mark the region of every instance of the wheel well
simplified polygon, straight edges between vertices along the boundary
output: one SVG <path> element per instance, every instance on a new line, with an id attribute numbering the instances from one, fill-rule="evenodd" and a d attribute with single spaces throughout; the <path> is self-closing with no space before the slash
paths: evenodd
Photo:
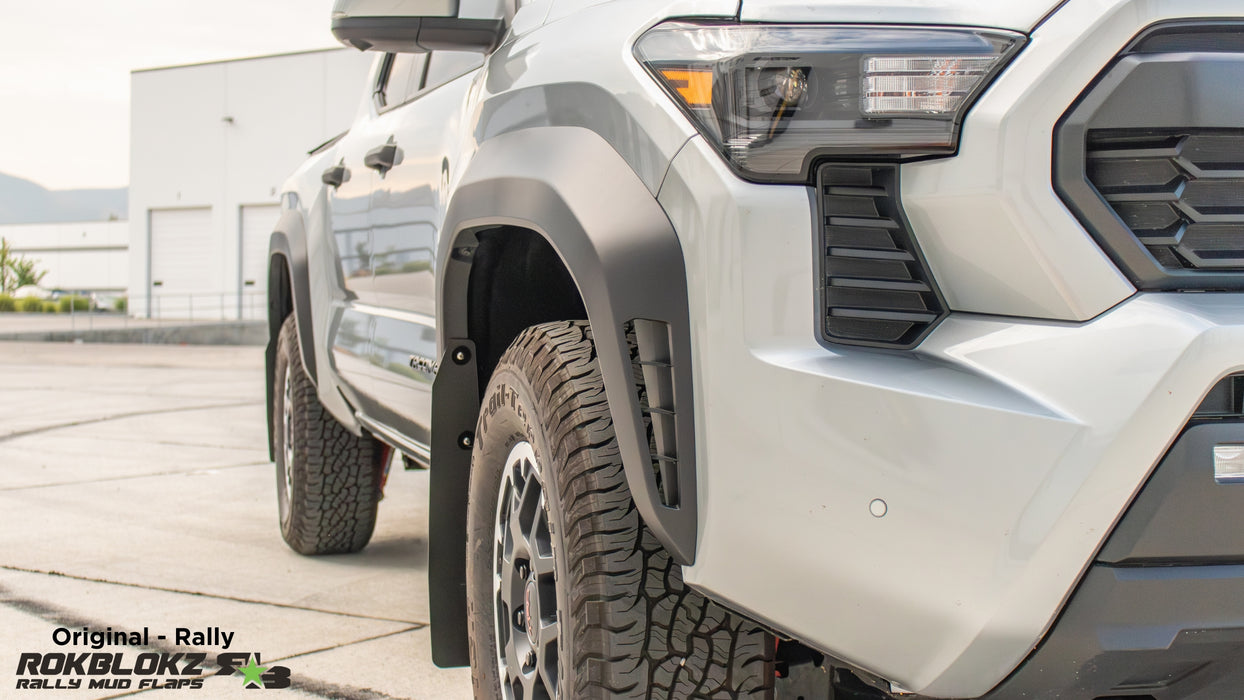
<path id="1" fill-rule="evenodd" d="M 479 389 L 483 392 L 502 354 L 524 329 L 544 322 L 587 319 L 587 313 L 576 283 L 557 253 L 541 234 L 531 230 L 513 227 L 503 227 L 477 232 L 478 247 L 475 252 L 468 287 L 468 333 L 476 348 Z"/>
<path id="2" fill-rule="evenodd" d="M 267 411 L 269 458 L 275 459 L 273 444 L 275 387 L 275 369 L 278 340 L 283 322 L 294 311 L 292 284 L 288 261 L 283 254 L 273 254 L 270 259 L 268 283 L 268 311 L 269 341 L 265 354 L 267 371 L 266 378 Z"/>
<path id="3" fill-rule="evenodd" d="M 268 284 L 268 322 L 271 339 L 279 336 L 280 329 L 286 317 L 294 311 L 292 286 L 288 263 L 284 255 L 278 253 L 271 256 Z"/>

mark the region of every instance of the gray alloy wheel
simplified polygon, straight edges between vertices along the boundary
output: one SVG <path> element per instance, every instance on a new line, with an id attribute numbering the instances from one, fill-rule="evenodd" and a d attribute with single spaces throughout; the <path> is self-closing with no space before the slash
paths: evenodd
<path id="1" fill-rule="evenodd" d="M 292 366 L 287 363 L 285 369 L 283 399 L 282 406 L 281 439 L 283 463 L 280 475 L 284 478 L 278 478 L 278 504 L 280 523 L 282 530 L 288 529 L 291 510 L 289 505 L 292 497 L 293 485 L 293 466 L 295 459 L 292 434 L 293 430 L 293 413 Z"/>
<path id="2" fill-rule="evenodd" d="M 560 617 L 557 604 L 554 546 L 549 526 L 549 514 L 539 462 L 530 443 L 524 441 L 516 444 L 510 452 L 503 470 L 497 502 L 494 548 L 494 573 L 497 597 L 495 607 L 498 666 L 502 693 L 507 700 L 558 699 L 558 673 Z"/>

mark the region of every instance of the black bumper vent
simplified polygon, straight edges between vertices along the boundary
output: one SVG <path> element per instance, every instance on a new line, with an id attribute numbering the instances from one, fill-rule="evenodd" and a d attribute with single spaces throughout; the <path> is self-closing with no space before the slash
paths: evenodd
<path id="1" fill-rule="evenodd" d="M 1244 374 L 1233 374 L 1224 378 L 1214 385 L 1193 415 L 1193 422 L 1211 420 L 1223 420 L 1244 421 Z"/>
<path id="2" fill-rule="evenodd" d="M 899 204 L 898 172 L 896 164 L 854 164 L 830 163 L 818 169 L 818 189 L 822 228 L 821 249 L 824 253 L 820 288 L 823 340 L 835 343 L 902 348 L 914 347 L 945 315 L 945 306 Z"/>
<path id="3" fill-rule="evenodd" d="M 1087 174 L 1092 185 L 1164 270 L 1244 270 L 1244 128 L 1193 133 L 1162 130 L 1093 130 L 1088 133 Z"/>
<path id="4" fill-rule="evenodd" d="M 1140 290 L 1244 290 L 1244 129 L 1241 121 L 1244 105 L 1244 21 L 1167 21 L 1144 30 L 1100 75 L 1062 119 L 1055 131 L 1054 186 L 1077 218 Z"/>
<path id="5" fill-rule="evenodd" d="M 674 396 L 674 373 L 669 325 L 663 322 L 643 319 L 634 319 L 625 325 L 631 354 L 634 383 L 646 432 L 653 474 L 662 505 L 675 508 L 680 504 L 678 473 L 679 451 L 677 441 L 678 418 Z"/>

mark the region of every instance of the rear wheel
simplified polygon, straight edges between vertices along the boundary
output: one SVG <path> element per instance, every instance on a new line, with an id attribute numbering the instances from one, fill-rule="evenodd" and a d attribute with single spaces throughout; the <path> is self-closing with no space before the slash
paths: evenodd
<path id="1" fill-rule="evenodd" d="M 502 357 L 484 396 L 472 460 L 469 508 L 468 596 L 473 678 L 478 696 L 525 700 L 544 698 L 766 698 L 772 694 L 774 640 L 764 629 L 708 600 L 684 585 L 679 568 L 640 519 L 626 482 L 588 326 L 584 322 L 558 322 L 528 328 Z"/>
<path id="2" fill-rule="evenodd" d="M 373 532 L 381 487 L 384 451 L 381 443 L 369 435 L 355 436 L 329 414 L 320 403 L 314 386 L 303 368 L 294 317 L 290 315 L 283 324 L 279 336 L 275 372 L 274 433 L 280 527 L 285 542 L 297 552 L 310 555 L 357 552 L 365 547 Z"/>

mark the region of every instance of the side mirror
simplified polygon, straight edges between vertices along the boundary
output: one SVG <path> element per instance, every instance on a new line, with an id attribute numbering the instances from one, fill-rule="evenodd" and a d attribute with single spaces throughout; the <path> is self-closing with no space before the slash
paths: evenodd
<path id="1" fill-rule="evenodd" d="M 417 53 L 435 50 L 475 51 L 486 54 L 496 48 L 505 32 L 509 3 L 504 0 L 335 0 L 332 15 L 332 32 L 339 41 L 358 50 L 392 53 Z"/>

